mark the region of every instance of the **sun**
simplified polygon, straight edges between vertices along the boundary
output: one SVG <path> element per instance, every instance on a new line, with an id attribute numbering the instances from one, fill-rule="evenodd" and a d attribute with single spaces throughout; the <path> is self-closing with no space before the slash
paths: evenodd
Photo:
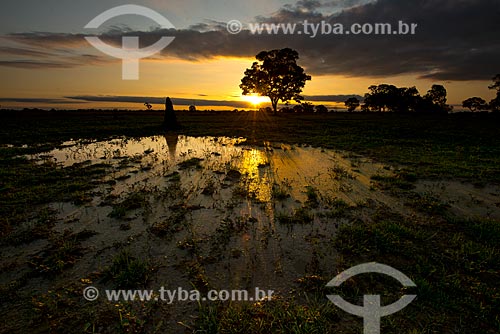
<path id="1" fill-rule="evenodd" d="M 252 104 L 256 107 L 263 103 L 268 102 L 269 102 L 269 98 L 267 97 L 254 94 L 252 95 L 242 95 L 242 99 Z"/>

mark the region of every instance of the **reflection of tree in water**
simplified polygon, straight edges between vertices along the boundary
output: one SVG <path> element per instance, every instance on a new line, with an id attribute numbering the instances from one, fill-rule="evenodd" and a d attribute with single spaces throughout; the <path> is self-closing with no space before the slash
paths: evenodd
<path id="1" fill-rule="evenodd" d="M 176 149 L 178 142 L 178 135 L 175 133 L 166 133 L 168 134 L 164 134 L 165 139 L 168 147 L 169 155 L 172 160 L 175 160 L 176 154 Z"/>

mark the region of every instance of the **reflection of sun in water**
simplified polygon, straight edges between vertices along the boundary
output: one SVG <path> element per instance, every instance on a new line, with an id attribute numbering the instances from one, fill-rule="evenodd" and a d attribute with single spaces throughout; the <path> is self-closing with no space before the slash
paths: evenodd
<path id="1" fill-rule="evenodd" d="M 241 174 L 247 174 L 250 181 L 248 185 L 249 189 L 249 192 L 254 193 L 257 199 L 263 202 L 269 202 L 271 199 L 271 185 L 267 175 L 261 175 L 261 169 L 268 165 L 268 161 L 263 151 L 254 149 L 244 151 L 241 163 L 240 170 Z"/>
<path id="2" fill-rule="evenodd" d="M 241 171 L 243 174 L 248 173 L 249 175 L 258 174 L 258 166 L 266 164 L 267 160 L 262 151 L 256 149 L 247 150 L 243 151 L 243 156 L 241 168 Z"/>
<path id="3" fill-rule="evenodd" d="M 269 102 L 269 98 L 268 97 L 252 94 L 254 95 L 243 95 L 242 98 L 244 100 L 252 104 L 253 104 L 254 107 L 256 107 L 263 103 L 268 102 Z"/>

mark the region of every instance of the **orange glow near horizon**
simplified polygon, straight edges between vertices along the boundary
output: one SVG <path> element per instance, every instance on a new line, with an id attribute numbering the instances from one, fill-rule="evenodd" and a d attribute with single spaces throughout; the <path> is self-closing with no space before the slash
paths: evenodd
<path id="1" fill-rule="evenodd" d="M 262 104 L 265 103 L 269 102 L 269 98 L 265 96 L 261 96 L 256 94 L 251 94 L 253 95 L 243 95 L 241 96 L 242 100 L 246 101 L 252 104 L 253 106 L 258 107 Z"/>
<path id="2" fill-rule="evenodd" d="M 97 102 L 88 102 L 65 98 L 69 96 L 98 96 L 103 95 L 118 96 L 171 97 L 192 100 L 194 105 L 198 105 L 197 100 L 232 101 L 242 101 L 250 103 L 249 107 L 258 108 L 271 105 L 268 97 L 254 95 L 242 96 L 239 87 L 246 68 L 250 67 L 253 59 L 245 58 L 218 57 L 198 62 L 168 59 L 163 61 L 147 60 L 140 63 L 140 81 L 121 81 L 121 62 L 114 62 L 98 65 L 91 64 L 79 67 L 54 69 L 50 68 L 33 70 L 18 68 L 3 68 L 2 73 L 6 79 L 0 82 L 0 98 L 29 99 L 58 99 L 58 103 L 36 101 L 32 102 L 21 102 L 1 101 L 1 108 L 25 108 L 88 109 L 95 108 L 112 109 L 116 108 L 143 109 L 143 103 Z M 470 96 L 480 96 L 488 101 L 494 97 L 494 92 L 488 89 L 489 81 L 438 82 L 428 79 L 422 79 L 409 75 L 384 78 L 349 77 L 333 75 L 316 75 L 311 82 L 307 83 L 302 95 L 306 96 L 364 94 L 371 84 L 390 83 L 399 86 L 417 86 L 422 96 L 435 83 L 444 84 L 448 92 L 448 103 L 457 105 Z M 236 108 L 230 105 L 210 107 L 205 103 L 200 109 L 232 110 Z M 342 103 L 314 101 L 314 104 L 324 104 L 331 108 L 342 108 Z M 179 109 L 187 109 L 187 106 L 175 106 Z M 161 104 L 153 108 L 164 108 Z"/>

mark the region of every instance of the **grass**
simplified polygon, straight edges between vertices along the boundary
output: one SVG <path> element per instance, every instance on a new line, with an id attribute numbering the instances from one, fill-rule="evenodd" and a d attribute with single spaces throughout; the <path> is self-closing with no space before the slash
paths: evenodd
<path id="1" fill-rule="evenodd" d="M 179 207 L 172 211 L 170 215 L 162 221 L 153 224 L 150 229 L 150 232 L 154 234 L 159 237 L 168 238 L 172 238 L 174 234 L 184 230 L 185 226 L 186 216 L 188 210 L 182 207 Z"/>
<path id="2" fill-rule="evenodd" d="M 76 234 L 66 231 L 60 235 L 56 235 L 51 238 L 49 246 L 37 255 L 32 257 L 29 263 L 36 273 L 44 275 L 52 275 L 61 273 L 65 269 L 75 264 L 78 259 L 83 255 L 83 249 L 81 246 L 81 241 L 85 240 L 95 235 L 95 232 L 85 230 Z"/>
<path id="3" fill-rule="evenodd" d="M 333 333 L 339 319 L 338 312 L 332 305 L 322 303 L 306 305 L 302 305 L 293 301 L 289 301 L 279 298 L 275 299 L 262 301 L 248 305 L 231 308 L 224 307 L 224 305 L 210 306 L 201 305 L 197 322 L 196 327 L 204 333 L 304 333 Z"/>
<path id="4" fill-rule="evenodd" d="M 442 215 L 446 213 L 446 209 L 450 206 L 444 203 L 443 203 L 431 193 L 425 193 L 421 194 L 411 193 L 409 201 L 406 205 L 410 206 L 414 208 L 423 213 L 430 215 Z"/>
<path id="5" fill-rule="evenodd" d="M 271 191 L 271 195 L 273 199 L 280 201 L 286 200 L 287 198 L 291 197 L 290 193 L 292 188 L 292 186 L 289 180 L 288 179 L 284 179 L 279 183 L 273 183 Z"/>
<path id="6" fill-rule="evenodd" d="M 0 190 L 0 228 L 2 237 L 9 237 L 12 233 L 17 234 L 16 229 L 29 218 L 36 206 L 47 203 L 61 201 L 67 201 L 80 204 L 83 197 L 94 187 L 92 183 L 95 178 L 107 171 L 107 165 L 77 166 L 63 168 L 51 163 L 36 164 L 23 158 L 9 157 L 0 159 L 0 173 L 1 177 Z"/>
<path id="7" fill-rule="evenodd" d="M 124 200 L 120 202 L 113 205 L 113 209 L 108 215 L 109 217 L 114 218 L 123 218 L 129 211 L 142 208 L 146 208 L 149 206 L 149 202 L 145 193 L 141 192 L 134 192 L 129 194 L 128 194 Z"/>
<path id="8" fill-rule="evenodd" d="M 327 199 L 326 203 L 327 209 L 327 210 L 318 214 L 318 215 L 323 216 L 327 218 L 341 218 L 346 216 L 352 208 L 348 203 L 341 199 L 335 198 L 333 199 Z"/>
<path id="9" fill-rule="evenodd" d="M 317 189 L 311 186 L 306 186 L 306 190 L 305 193 L 307 198 L 306 203 L 307 206 L 313 208 L 315 208 L 319 206 L 319 196 L 317 192 Z"/>
<path id="10" fill-rule="evenodd" d="M 212 196 L 216 191 L 217 190 L 216 183 L 213 178 L 211 178 L 207 180 L 203 189 L 202 192 L 203 195 Z"/>
<path id="11" fill-rule="evenodd" d="M 339 181 L 345 179 L 355 179 L 355 176 L 351 173 L 345 168 L 339 165 L 336 165 L 330 168 L 329 169 L 329 174 L 332 179 L 335 180 Z"/>
<path id="12" fill-rule="evenodd" d="M 294 210 L 292 214 L 290 215 L 283 213 L 276 214 L 276 218 L 279 223 L 288 225 L 303 224 L 309 224 L 313 222 L 314 216 L 307 207 L 301 207 Z"/>
<path id="13" fill-rule="evenodd" d="M 129 250 L 123 250 L 115 256 L 112 264 L 105 274 L 105 281 L 110 279 L 113 281 L 116 288 L 121 289 L 144 287 L 148 280 L 152 268 L 150 264 L 142 260 L 134 258 L 131 254 Z"/>
<path id="14" fill-rule="evenodd" d="M 191 158 L 189 159 L 184 161 L 178 164 L 180 170 L 181 169 L 202 169 L 201 162 L 204 159 L 197 158 Z"/>
<path id="15" fill-rule="evenodd" d="M 378 189 L 385 190 L 389 190 L 395 192 L 402 190 L 410 190 L 415 188 L 413 183 L 414 179 L 409 180 L 403 176 L 405 174 L 399 174 L 395 176 L 387 176 L 375 175 L 370 178 L 375 184 Z"/>
<path id="16" fill-rule="evenodd" d="M 310 209 L 319 201 L 327 207 L 320 213 L 328 218 L 346 218 L 351 222 L 340 227 L 336 235 L 316 246 L 333 258 L 326 272 L 298 278 L 295 289 L 270 300 L 238 305 L 218 304 L 201 305 L 192 329 L 207 333 L 361 333 L 362 321 L 337 309 L 324 298 L 324 282 L 337 272 L 363 262 L 375 261 L 391 265 L 408 275 L 417 285 L 418 300 L 395 317 L 382 318 L 382 333 L 498 333 L 500 329 L 500 246 L 500 225 L 498 221 L 484 218 L 467 219 L 453 216 L 445 203 L 431 193 L 417 195 L 413 190 L 417 179 L 449 179 L 472 182 L 478 185 L 497 184 L 500 176 L 500 138 L 498 134 L 499 115 L 460 114 L 444 116 L 379 114 L 286 115 L 274 116 L 250 113 L 180 113 L 177 117 L 184 126 L 178 132 L 183 135 L 246 137 L 249 143 L 262 145 L 264 141 L 305 144 L 348 151 L 370 157 L 395 169 L 395 176 L 372 176 L 373 187 L 401 198 L 411 215 L 403 216 L 386 207 L 365 206 L 363 219 L 356 218 L 356 210 L 341 200 L 321 198 L 314 188 L 306 189 L 307 203 L 290 214 L 276 214 L 279 224 L 310 224 L 315 218 Z M 51 230 L 57 220 L 54 212 L 43 208 L 45 204 L 60 201 L 82 205 L 92 198 L 96 179 L 110 171 L 107 165 L 79 165 L 63 168 L 51 162 L 37 164 L 18 156 L 47 151 L 72 138 L 101 139 L 116 135 L 139 136 L 161 134 L 162 114 L 153 112 L 1 112 L 0 119 L 4 125 L 0 131 L 0 144 L 13 144 L 17 147 L 0 147 L 0 244 L 7 247 L 29 244 L 39 239 L 45 239 L 40 252 L 30 259 L 29 274 L 41 280 L 63 279 L 68 270 L 86 252 L 81 243 L 92 234 L 56 233 Z M 82 285 L 65 281 L 59 286 L 38 294 L 18 295 L 16 291 L 26 285 L 26 276 L 1 286 L 2 300 L 12 310 L 6 318 L 13 323 L 4 332 L 24 332 L 28 329 L 37 332 L 145 332 L 145 324 L 153 317 L 139 306 L 126 304 L 109 305 L 83 303 L 81 296 Z M 115 256 L 105 275 L 118 288 L 147 286 L 154 268 L 149 262 L 135 257 L 128 251 L 121 251 Z M 209 240 L 208 252 L 229 261 L 246 255 L 232 246 L 232 241 L 247 232 L 255 222 L 251 216 L 223 220 Z M 181 188 L 179 172 L 166 176 L 170 184 L 161 193 L 161 200 L 172 205 L 172 214 L 153 225 L 151 231 L 162 237 L 182 231 L 186 212 L 180 208 L 186 192 Z M 206 274 L 213 268 L 202 266 L 202 242 L 192 236 L 179 244 L 192 259 L 181 268 L 189 281 L 198 289 L 206 289 L 216 280 Z M 352 280 L 339 291 L 354 303 L 369 288 L 395 300 L 406 291 L 395 289 L 383 279 L 370 277 L 366 280 Z M 113 204 L 112 217 L 123 218 L 131 211 L 148 205 L 148 198 L 142 193 L 132 194 Z M 292 190 L 285 183 L 272 186 L 272 198 L 285 201 Z M 352 178 L 342 167 L 334 166 L 331 172 L 334 180 Z M 18 315 L 16 307 L 25 308 L 33 296 L 33 315 Z M 202 161 L 190 159 L 178 168 L 199 168 Z M 248 189 L 242 188 L 232 196 L 249 197 Z M 234 182 L 241 181 L 242 175 L 235 175 Z M 7 262 L 1 270 L 11 270 Z M 206 193 L 213 194 L 209 183 Z"/>
<path id="17" fill-rule="evenodd" d="M 185 270 L 189 280 L 194 288 L 202 293 L 207 293 L 209 289 L 210 285 L 209 281 L 206 274 L 204 267 L 197 260 L 193 260 L 185 263 Z"/>
<path id="18" fill-rule="evenodd" d="M 496 242 L 500 236 L 498 225 L 494 225 L 488 220 L 455 220 L 443 215 L 438 222 L 412 221 L 384 209 L 376 213 L 372 222 L 357 221 L 350 225 L 341 227 L 335 240 L 336 248 L 347 261 L 346 266 L 370 259 L 396 267 L 415 280 L 417 285 L 418 305 L 411 308 L 411 312 L 402 317 L 390 326 L 395 334 L 397 328 L 418 327 L 418 323 L 426 325 L 421 331 L 427 333 L 439 332 L 444 333 L 458 332 L 463 333 L 475 332 L 494 333 L 500 328 L 500 319 L 495 311 L 500 304 L 500 285 L 497 279 L 500 275 L 500 248 Z M 485 237 L 484 229 L 488 229 L 488 236 Z"/>
<path id="19" fill-rule="evenodd" d="M 164 176 L 169 179 L 169 181 L 175 182 L 179 182 L 181 179 L 179 172 L 176 171 L 168 174 Z"/>
<path id="20" fill-rule="evenodd" d="M 227 251 L 227 247 L 230 242 L 231 238 L 237 235 L 242 235 L 243 233 L 248 231 L 251 226 L 257 222 L 256 218 L 249 216 L 241 216 L 234 219 L 228 218 L 223 219 L 217 227 L 214 234 L 211 237 L 212 244 L 210 254 L 216 256 L 223 257 Z"/>
<path id="21" fill-rule="evenodd" d="M 9 245 L 13 246 L 27 244 L 36 240 L 49 238 L 51 229 L 55 223 L 56 219 L 54 210 L 43 208 L 34 214 L 34 217 L 18 224 L 14 224 L 11 231 L 4 230 L 5 235 L 0 242 L 1 245 Z"/>
<path id="22" fill-rule="evenodd" d="M 374 261 L 390 265 L 404 272 L 417 284 L 416 291 L 406 291 L 386 277 L 378 275 L 369 275 L 347 281 L 337 292 L 352 303 L 359 304 L 367 290 L 383 295 L 383 304 L 388 304 L 411 292 L 417 294 L 417 300 L 394 317 L 389 316 L 382 319 L 381 333 L 497 333 L 500 326 L 500 319 L 497 312 L 500 305 L 500 250 L 499 246 L 500 226 L 491 220 L 443 220 L 439 223 L 426 221 L 410 220 L 383 207 L 376 210 L 370 222 L 358 220 L 341 227 L 338 234 L 332 240 L 340 256 L 339 271 L 360 263 Z M 328 292 L 325 287 L 328 280 L 319 275 L 308 275 L 297 280 L 297 290 L 275 299 L 240 305 L 201 305 L 196 327 L 202 333 L 362 333 L 362 321 L 358 318 L 349 316 L 332 306 L 324 297 Z"/>

